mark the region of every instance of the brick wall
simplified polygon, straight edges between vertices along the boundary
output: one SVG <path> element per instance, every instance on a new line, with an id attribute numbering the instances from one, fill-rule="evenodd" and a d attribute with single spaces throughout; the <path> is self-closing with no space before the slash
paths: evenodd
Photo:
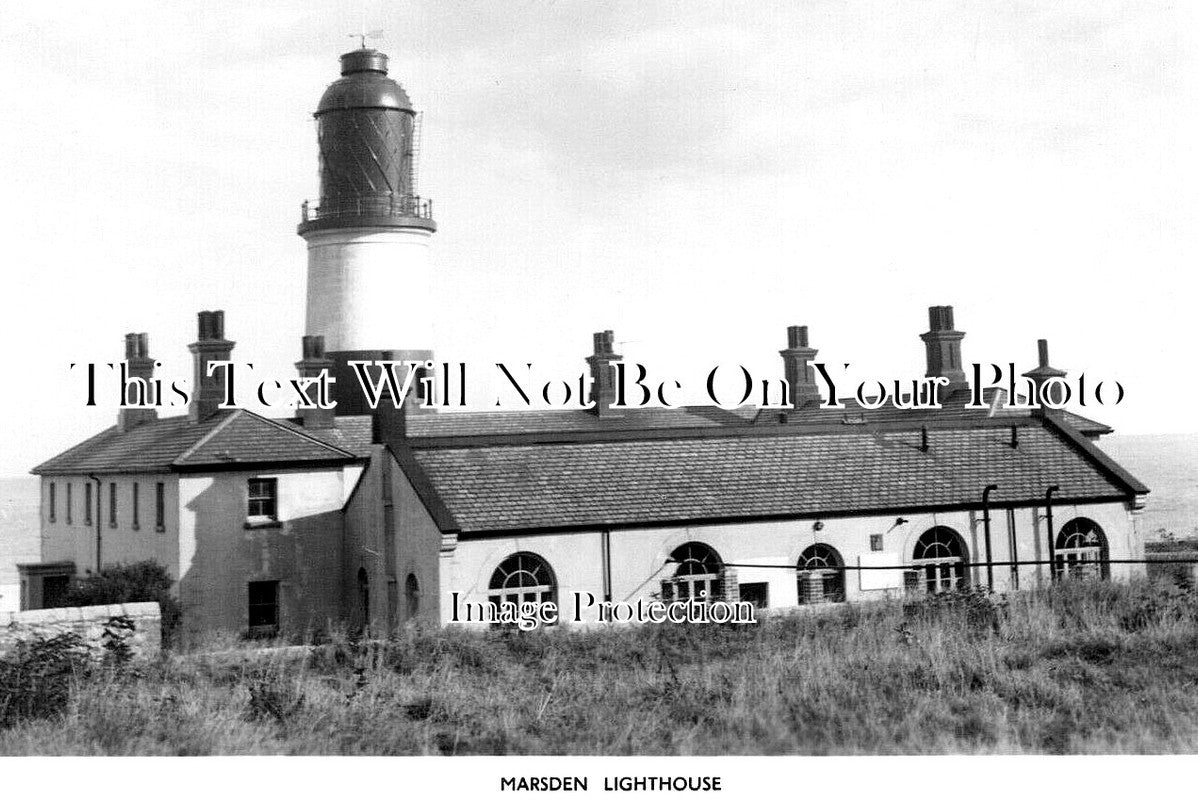
<path id="1" fill-rule="evenodd" d="M 136 658 L 153 659 L 159 655 L 161 648 L 161 617 L 159 605 L 153 602 L 45 609 L 19 612 L 0 613 L 0 656 L 6 654 L 20 641 L 40 636 L 48 638 L 67 632 L 76 632 L 98 658 L 103 655 L 102 638 L 106 627 L 113 621 L 123 617 L 131 623 L 129 629 L 115 624 L 112 629 L 125 640 Z"/>

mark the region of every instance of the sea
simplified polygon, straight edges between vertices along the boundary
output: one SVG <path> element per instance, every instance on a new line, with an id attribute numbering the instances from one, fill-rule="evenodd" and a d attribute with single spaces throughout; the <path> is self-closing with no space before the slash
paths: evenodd
<path id="1" fill-rule="evenodd" d="M 1198 433 L 1186 434 L 1138 435 L 1111 435 L 1100 440 L 1099 445 L 1151 490 L 1142 519 L 1146 538 L 1198 538 Z M 39 556 L 39 482 L 35 476 L 0 477 L 0 612 L 16 610 L 19 604 L 19 585 L 16 564 L 37 561 Z"/>

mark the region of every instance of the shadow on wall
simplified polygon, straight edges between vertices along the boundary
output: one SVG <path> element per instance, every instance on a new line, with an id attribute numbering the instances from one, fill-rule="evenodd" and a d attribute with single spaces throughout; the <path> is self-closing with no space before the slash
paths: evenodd
<path id="1" fill-rule="evenodd" d="M 343 516 L 340 509 L 275 521 L 247 522 L 244 475 L 206 479 L 209 485 L 185 503 L 191 518 L 191 530 L 181 530 L 179 595 L 183 611 L 184 643 L 194 642 L 201 634 L 216 632 L 268 636 L 283 633 L 308 633 L 338 625 L 344 617 L 341 581 L 342 563 Z"/>

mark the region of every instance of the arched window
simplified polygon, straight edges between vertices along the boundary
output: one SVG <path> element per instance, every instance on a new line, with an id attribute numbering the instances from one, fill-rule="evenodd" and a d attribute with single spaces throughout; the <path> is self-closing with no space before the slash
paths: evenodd
<path id="1" fill-rule="evenodd" d="M 557 583 L 549 564 L 541 557 L 529 552 L 518 552 L 506 558 L 493 572 L 489 585 L 489 600 L 492 605 L 498 606 L 504 603 L 512 603 L 518 605 L 523 602 L 556 602 L 557 592 Z"/>
<path id="2" fill-rule="evenodd" d="M 413 573 L 409 573 L 406 579 L 405 588 L 405 594 L 407 609 L 407 618 L 411 619 L 415 618 L 419 610 L 419 582 L 417 578 Z"/>
<path id="3" fill-rule="evenodd" d="M 1109 577 L 1108 548 L 1106 537 L 1100 526 L 1089 518 L 1080 517 L 1069 520 L 1062 526 L 1056 538 L 1055 549 L 1054 575 L 1078 578 L 1106 579 Z"/>
<path id="4" fill-rule="evenodd" d="M 924 532 L 915 543 L 912 562 L 918 581 L 922 581 L 925 592 L 936 593 L 965 588 L 968 581 L 967 572 L 968 556 L 964 541 L 956 531 L 944 526 L 936 526 Z"/>
<path id="5" fill-rule="evenodd" d="M 837 550 L 826 544 L 817 543 L 810 546 L 803 551 L 798 560 L 797 568 L 798 603 L 803 604 L 814 604 L 834 602 L 843 602 L 845 598 L 844 562 Z"/>
<path id="6" fill-rule="evenodd" d="M 711 547 L 698 542 L 688 542 L 675 549 L 670 556 L 670 561 L 677 563 L 673 578 L 662 582 L 662 596 L 665 601 L 686 601 L 693 598 L 708 602 L 718 599 L 722 596 L 721 578 L 723 569 L 721 559 Z"/>

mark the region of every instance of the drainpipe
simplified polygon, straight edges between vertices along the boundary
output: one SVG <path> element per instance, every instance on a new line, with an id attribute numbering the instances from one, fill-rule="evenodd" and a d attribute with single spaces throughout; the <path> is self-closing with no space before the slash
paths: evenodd
<path id="1" fill-rule="evenodd" d="M 98 575 L 102 567 L 102 516 L 101 512 L 102 506 L 101 502 L 102 482 L 100 478 L 94 475 L 90 475 L 86 476 L 91 480 L 95 481 L 96 485 L 95 522 L 96 560 L 95 570 Z"/>
<path id="2" fill-rule="evenodd" d="M 1045 499 L 1048 551 L 1049 555 L 1050 569 L 1050 581 L 1055 581 L 1056 575 L 1055 550 L 1055 536 L 1053 528 L 1052 501 L 1053 494 L 1059 490 L 1059 485 L 1053 485 L 1047 488 Z"/>
<path id="3" fill-rule="evenodd" d="M 605 529 L 601 533 L 601 549 L 603 588 L 605 601 L 611 602 L 612 598 L 611 548 L 610 541 L 610 531 Z"/>
<path id="4" fill-rule="evenodd" d="M 993 592 L 993 567 L 991 537 L 991 524 L 989 504 L 989 494 L 999 488 L 997 484 L 990 484 L 985 487 L 982 494 L 984 536 L 987 564 L 987 585 L 989 590 Z"/>
<path id="5" fill-rule="evenodd" d="M 1014 509 L 1009 509 L 1007 513 L 1008 533 L 1009 531 L 1008 541 L 1011 565 L 1011 577 L 1012 587 L 1017 590 L 1019 589 L 1019 575 L 1018 538 L 1014 513 Z"/>

